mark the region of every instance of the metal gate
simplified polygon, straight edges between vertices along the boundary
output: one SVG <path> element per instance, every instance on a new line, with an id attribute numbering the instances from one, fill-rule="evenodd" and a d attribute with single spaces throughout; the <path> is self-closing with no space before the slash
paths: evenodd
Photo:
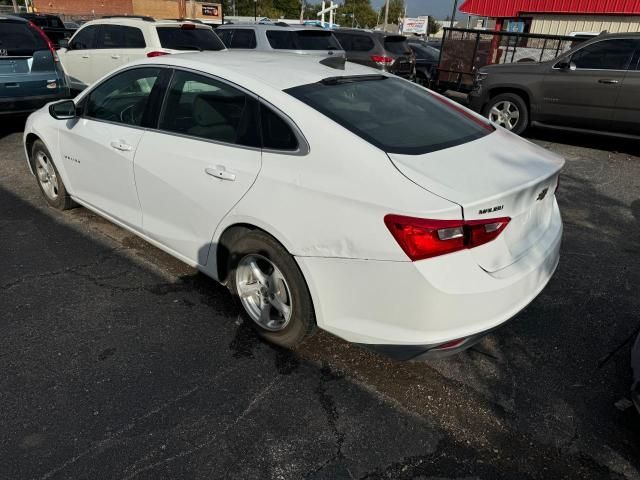
<path id="1" fill-rule="evenodd" d="M 452 90 L 466 92 L 471 91 L 476 71 L 483 66 L 493 64 L 528 62 L 540 62 L 554 59 L 586 39 L 577 37 L 546 35 L 458 28 L 444 28 L 444 32 L 437 72 L 437 79 L 434 86 L 439 90 Z"/>

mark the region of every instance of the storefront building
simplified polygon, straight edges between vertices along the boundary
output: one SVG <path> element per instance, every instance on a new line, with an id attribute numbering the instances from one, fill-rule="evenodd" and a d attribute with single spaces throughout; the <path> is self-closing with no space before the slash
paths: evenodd
<path id="1" fill-rule="evenodd" d="M 467 0 L 461 5 L 460 10 L 470 15 L 494 19 L 496 23 L 496 30 L 557 35 L 569 35 L 583 33 L 600 33 L 605 30 L 610 33 L 631 32 L 640 32 L 640 0 Z"/>
<path id="2" fill-rule="evenodd" d="M 109 15 L 142 15 L 157 18 L 194 18 L 216 22 L 220 22 L 222 13 L 221 4 L 189 0 L 32 0 L 32 6 L 34 11 L 41 13 L 53 13 L 68 17 L 89 19 Z"/>

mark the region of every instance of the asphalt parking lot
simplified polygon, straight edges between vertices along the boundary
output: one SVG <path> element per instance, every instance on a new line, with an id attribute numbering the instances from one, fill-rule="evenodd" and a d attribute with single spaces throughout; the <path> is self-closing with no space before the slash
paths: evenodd
<path id="1" fill-rule="evenodd" d="M 22 120 L 3 119 L 0 133 L 0 357 L 0 479 L 138 478 L 346 479 L 465 478 L 640 478 L 640 421 L 634 408 L 625 408 L 630 384 L 629 347 L 640 325 L 640 146 L 633 143 L 565 133 L 531 132 L 530 139 L 567 157 L 558 197 L 566 224 L 560 267 L 545 291 L 515 319 L 460 356 L 426 363 L 396 363 L 325 334 L 314 337 L 293 353 L 262 343 L 243 320 L 238 307 L 223 287 L 84 209 L 60 212 L 47 207 L 26 167 L 21 146 Z"/>

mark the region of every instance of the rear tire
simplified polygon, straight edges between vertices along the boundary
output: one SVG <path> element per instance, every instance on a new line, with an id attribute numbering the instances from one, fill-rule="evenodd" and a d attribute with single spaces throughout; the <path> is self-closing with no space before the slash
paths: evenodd
<path id="1" fill-rule="evenodd" d="M 529 122 L 529 113 L 527 105 L 523 98 L 519 95 L 514 93 L 503 93 L 492 98 L 484 108 L 483 115 L 488 118 L 495 124 L 499 125 L 516 134 L 520 135 L 527 129 Z"/>
<path id="2" fill-rule="evenodd" d="M 230 248 L 228 284 L 232 294 L 238 298 L 247 316 L 251 319 L 251 323 L 261 337 L 274 344 L 287 348 L 293 348 L 315 331 L 315 318 L 312 300 L 303 276 L 293 257 L 272 237 L 261 231 L 252 231 L 236 240 Z"/>
<path id="3" fill-rule="evenodd" d="M 39 187 L 45 199 L 50 206 L 60 210 L 65 210 L 73 208 L 77 205 L 68 194 L 50 153 L 47 148 L 41 140 L 36 140 L 32 146 L 31 157 L 33 167 Z"/>

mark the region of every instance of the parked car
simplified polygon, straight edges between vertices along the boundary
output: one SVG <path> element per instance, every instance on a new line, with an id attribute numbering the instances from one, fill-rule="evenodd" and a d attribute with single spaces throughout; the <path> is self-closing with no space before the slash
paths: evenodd
<path id="1" fill-rule="evenodd" d="M 346 53 L 347 60 L 356 63 L 368 66 L 392 73 L 405 78 L 415 79 L 415 58 L 404 36 L 377 31 L 369 31 L 365 30 L 340 28 L 333 31 Z"/>
<path id="2" fill-rule="evenodd" d="M 64 24 L 65 28 L 70 29 L 75 31 L 76 30 L 80 28 L 80 24 L 76 22 L 72 21 L 65 21 Z"/>
<path id="3" fill-rule="evenodd" d="M 525 141 L 443 97 L 390 74 L 347 62 L 333 69 L 326 60 L 307 56 L 248 52 L 181 54 L 137 62 L 120 69 L 72 100 L 56 103 L 29 116 L 23 135 L 28 163 L 49 205 L 62 210 L 81 204 L 227 285 L 263 338 L 289 348 L 319 327 L 352 342 L 360 343 L 401 359 L 460 351 L 516 314 L 540 293 L 558 264 L 562 224 L 554 193 L 563 160 L 545 149 Z"/>
<path id="4" fill-rule="evenodd" d="M 640 414 L 640 334 L 636 339 L 635 343 L 632 349 L 631 358 L 631 364 L 633 376 L 633 381 L 631 391 L 631 397 L 634 404 Z"/>
<path id="5" fill-rule="evenodd" d="M 57 15 L 36 13 L 19 13 L 15 15 L 26 19 L 32 22 L 43 30 L 56 48 L 60 47 L 60 42 L 71 37 L 77 28 L 69 28 Z"/>
<path id="6" fill-rule="evenodd" d="M 31 22 L 23 18 L 11 16 L 0 16 L 0 115 L 26 112 L 30 112 L 39 108 L 48 102 L 69 97 L 69 90 L 65 75 L 61 67 L 56 53 L 51 42 L 43 31 Z"/>
<path id="7" fill-rule="evenodd" d="M 590 133 L 640 137 L 640 107 L 637 100 L 640 89 L 640 77 L 637 72 L 640 49 L 640 33 L 600 35 L 585 41 L 553 60 L 541 63 L 502 64 L 482 67 L 476 77 L 474 88 L 469 97 L 470 104 L 474 110 L 481 112 L 495 123 L 515 133 L 521 133 L 530 125 L 582 131 Z"/>
<path id="8" fill-rule="evenodd" d="M 414 54 L 416 61 L 415 67 L 416 73 L 416 81 L 425 86 L 429 86 L 432 78 L 436 73 L 436 68 L 439 61 L 440 52 L 434 48 L 415 42 L 409 42 L 408 44 Z"/>
<path id="9" fill-rule="evenodd" d="M 81 90 L 112 70 L 129 62 L 144 58 L 195 50 L 219 51 L 225 49 L 224 45 L 209 26 L 188 21 L 156 20 L 150 17 L 131 17 L 107 17 L 88 22 L 79 29 L 64 48 L 60 49 L 58 53 L 70 80 L 71 86 L 74 90 Z"/>
<path id="10" fill-rule="evenodd" d="M 280 26 L 273 24 L 229 24 L 218 27 L 215 31 L 228 49 L 242 49 L 269 52 L 292 53 L 323 56 L 346 56 L 332 32 L 318 28 L 299 26 Z"/>

